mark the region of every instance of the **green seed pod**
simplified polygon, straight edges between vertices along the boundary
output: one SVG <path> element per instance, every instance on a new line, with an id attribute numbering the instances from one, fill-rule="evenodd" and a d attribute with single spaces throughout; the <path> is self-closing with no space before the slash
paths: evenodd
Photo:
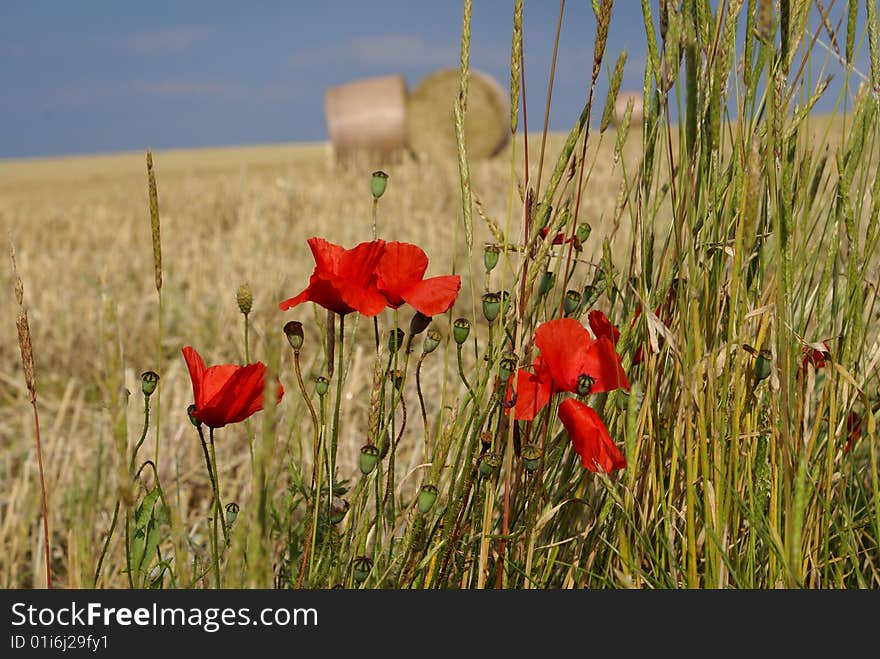
<path id="1" fill-rule="evenodd" d="M 470 332 L 471 324 L 469 320 L 465 318 L 457 318 L 453 323 L 453 337 L 456 343 L 460 345 L 466 341 Z"/>
<path id="2" fill-rule="evenodd" d="M 538 294 L 541 298 L 548 293 L 552 288 L 555 282 L 555 274 L 550 271 L 546 271 L 541 277 L 539 284 Z"/>
<path id="3" fill-rule="evenodd" d="M 411 320 L 409 330 L 411 336 L 415 336 L 423 332 L 430 325 L 431 317 L 425 315 L 418 311 L 416 311 Z"/>
<path id="4" fill-rule="evenodd" d="M 770 352 L 766 350 L 761 350 L 756 358 L 754 366 L 754 376 L 756 384 L 770 376 L 771 368 Z"/>
<path id="5" fill-rule="evenodd" d="M 591 233 L 591 228 L 589 224 L 585 223 L 579 223 L 577 226 L 575 236 L 577 240 L 581 243 L 586 242 L 589 237 Z"/>
<path id="6" fill-rule="evenodd" d="M 237 518 L 240 508 L 238 504 L 234 502 L 230 502 L 225 505 L 226 521 L 228 526 L 232 526 Z"/>
<path id="7" fill-rule="evenodd" d="M 433 506 L 438 496 L 438 489 L 435 485 L 429 484 L 425 484 L 420 487 L 417 503 L 419 512 L 423 514 L 427 513 Z"/>
<path id="8" fill-rule="evenodd" d="M 389 351 L 393 356 L 404 344 L 405 336 L 405 332 L 398 327 L 393 330 L 389 333 L 388 346 Z"/>
<path id="9" fill-rule="evenodd" d="M 497 245 L 491 244 L 485 246 L 483 255 L 484 259 L 484 265 L 487 273 L 492 271 L 496 267 L 499 260 L 500 249 Z"/>
<path id="10" fill-rule="evenodd" d="M 432 328 L 426 335 L 423 344 L 423 353 L 431 353 L 437 348 L 442 340 L 442 335 L 439 330 Z"/>
<path id="11" fill-rule="evenodd" d="M 380 451 L 378 447 L 371 444 L 367 444 L 360 449 L 359 466 L 363 475 L 368 475 L 374 470 L 380 458 Z"/>
<path id="12" fill-rule="evenodd" d="M 500 313 L 501 309 L 501 297 L 500 293 L 487 293 L 482 296 L 482 307 L 485 318 L 491 323 L 496 320 Z"/>
<path id="13" fill-rule="evenodd" d="M 323 376 L 319 376 L 315 381 L 315 389 L 319 396 L 324 397 L 322 396 L 326 395 L 329 389 L 329 380 Z"/>
<path id="14" fill-rule="evenodd" d="M 588 307 L 592 306 L 594 302 L 598 299 L 599 295 L 599 291 L 595 286 L 591 285 L 587 285 L 584 289 L 581 300 L 584 307 Z"/>
<path id="15" fill-rule="evenodd" d="M 195 417 L 195 413 L 196 407 L 194 404 L 190 404 L 187 408 L 187 413 L 192 424 L 194 426 L 197 428 L 201 427 L 202 422 Z"/>
<path id="16" fill-rule="evenodd" d="M 563 303 L 563 307 L 564 311 L 567 316 L 575 313 L 580 305 L 582 298 L 581 294 L 577 291 L 573 290 L 566 291 Z"/>
<path id="17" fill-rule="evenodd" d="M 530 443 L 523 447 L 520 456 L 523 466 L 528 472 L 533 472 L 538 468 L 542 454 L 541 448 L 536 443 Z"/>
<path id="18" fill-rule="evenodd" d="M 368 556 L 358 556 L 353 561 L 353 576 L 356 582 L 363 582 L 368 576 L 373 566 L 373 562 Z"/>
<path id="19" fill-rule="evenodd" d="M 595 382 L 595 378 L 587 374 L 582 374 L 578 377 L 577 384 L 577 391 L 578 395 L 583 396 L 589 395 Z"/>
<path id="20" fill-rule="evenodd" d="M 286 337 L 294 352 L 299 352 L 302 346 L 304 338 L 304 335 L 302 323 L 297 321 L 288 321 L 283 328 Z"/>
<path id="21" fill-rule="evenodd" d="M 142 390 L 145 397 L 151 396 L 156 390 L 159 379 L 159 375 L 153 371 L 146 371 L 141 375 L 142 383 Z"/>
<path id="22" fill-rule="evenodd" d="M 329 521 L 333 524 L 337 524 L 341 522 L 347 512 L 348 512 L 350 505 L 348 501 L 340 497 L 333 497 L 330 502 Z"/>
<path id="23" fill-rule="evenodd" d="M 503 383 L 506 383 L 513 374 L 517 367 L 518 361 L 516 354 L 508 352 L 503 355 L 499 363 L 499 375 Z"/>
<path id="24" fill-rule="evenodd" d="M 236 296 L 237 303 L 242 314 L 248 315 L 252 309 L 253 299 L 248 283 L 242 283 L 238 289 Z"/>
<path id="25" fill-rule="evenodd" d="M 502 456 L 498 453 L 486 453 L 480 461 L 479 466 L 480 475 L 486 478 L 492 477 L 499 471 L 502 461 Z"/>
<path id="26" fill-rule="evenodd" d="M 383 171 L 379 170 L 372 173 L 371 180 L 371 190 L 373 197 L 377 200 L 382 197 L 386 189 L 387 185 L 388 174 Z"/>

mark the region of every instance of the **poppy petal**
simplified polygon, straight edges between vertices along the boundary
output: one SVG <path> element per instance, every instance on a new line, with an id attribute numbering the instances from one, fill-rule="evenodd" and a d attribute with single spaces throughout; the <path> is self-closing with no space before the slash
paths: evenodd
<path id="1" fill-rule="evenodd" d="M 615 347 L 619 341 L 620 331 L 614 327 L 602 311 L 598 310 L 592 310 L 588 315 L 588 321 L 591 329 L 596 338 L 607 337 Z"/>
<path id="2" fill-rule="evenodd" d="M 598 393 L 612 391 L 618 388 L 623 388 L 629 392 L 630 386 L 619 355 L 617 354 L 611 341 L 605 337 L 599 337 L 584 354 L 578 366 L 583 374 L 589 375 L 594 381 L 589 393 Z"/>
<path id="3" fill-rule="evenodd" d="M 535 344 L 540 350 L 544 362 L 551 373 L 557 389 L 567 391 L 576 391 L 579 376 L 585 373 L 583 366 L 589 348 L 593 341 L 585 327 L 578 320 L 571 318 L 563 318 L 545 322 L 537 328 L 535 335 Z"/>
<path id="4" fill-rule="evenodd" d="M 432 316 L 444 313 L 454 304 L 461 287 L 461 278 L 457 275 L 446 275 L 431 278 L 417 282 L 403 293 L 403 299 L 414 308 L 426 316 Z"/>
<path id="5" fill-rule="evenodd" d="M 334 244 L 322 238 L 316 237 L 308 238 L 308 244 L 312 252 L 316 265 L 315 270 L 315 274 L 323 278 L 328 278 L 333 276 L 339 269 L 339 264 L 346 251 L 342 246 Z"/>
<path id="6" fill-rule="evenodd" d="M 611 438 L 606 426 L 592 408 L 575 399 L 567 399 L 559 405 L 559 417 L 569 434 L 575 452 L 580 456 L 583 467 L 593 472 L 609 473 L 626 467 L 626 460 Z"/>
<path id="7" fill-rule="evenodd" d="M 428 267 L 428 258 L 424 251 L 416 245 L 394 241 L 386 244 L 384 252 L 375 269 L 378 287 L 385 295 L 390 306 L 396 308 L 402 305 L 404 301 L 404 293 L 409 289 L 421 281 Z"/>
<path id="8" fill-rule="evenodd" d="M 202 386 L 206 369 L 205 364 L 202 358 L 196 350 L 190 346 L 186 346 L 182 350 L 183 355 L 189 371 L 193 390 L 193 401 L 197 407 L 201 398 Z"/>
<path id="9" fill-rule="evenodd" d="M 552 385 L 548 378 L 543 378 L 520 368 L 517 373 L 516 386 L 516 400 L 513 409 L 515 420 L 533 420 L 539 411 L 547 405 L 552 393 Z M 507 394 L 507 400 L 511 399 L 514 394 L 511 381 L 508 385 Z"/>

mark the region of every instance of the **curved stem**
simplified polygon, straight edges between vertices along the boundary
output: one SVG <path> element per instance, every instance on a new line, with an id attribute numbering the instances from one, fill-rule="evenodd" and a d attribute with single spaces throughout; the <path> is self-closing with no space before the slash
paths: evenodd
<path id="1" fill-rule="evenodd" d="M 333 425 L 331 441 L 330 490 L 330 499 L 332 499 L 336 474 L 336 460 L 339 432 L 339 423 L 342 393 L 344 374 L 344 363 L 343 359 L 344 347 L 344 322 L 345 316 L 340 313 L 339 320 L 339 345 L 336 351 L 338 356 L 337 375 L 337 383 L 333 417 Z"/>

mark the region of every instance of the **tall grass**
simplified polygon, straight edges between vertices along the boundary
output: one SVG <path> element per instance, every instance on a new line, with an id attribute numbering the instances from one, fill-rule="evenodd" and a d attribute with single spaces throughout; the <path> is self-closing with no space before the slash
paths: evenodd
<path id="1" fill-rule="evenodd" d="M 648 49 L 643 91 L 644 120 L 631 128 L 634 107 L 614 117 L 627 54 L 607 52 L 613 0 L 594 0 L 593 64 L 584 83 L 584 105 L 567 136 L 546 135 L 555 69 L 548 72 L 543 134 L 529 137 L 524 63 L 529 55 L 523 2 L 512 2 L 511 131 L 522 135 L 497 163 L 470 162 L 465 141 L 472 3 L 464 2 L 458 96 L 449 102 L 458 143 L 455 163 L 386 163 L 388 192 L 370 195 L 372 163 L 343 172 L 284 162 L 256 185 L 226 174 L 227 199 L 206 210 L 210 231 L 195 224 L 193 180 L 162 163 L 165 287 L 160 280 L 157 195 L 151 159 L 147 206 L 151 209 L 160 334 L 155 355 L 148 287 L 105 275 L 104 302 L 89 308 L 87 286 L 76 300 L 102 320 L 97 338 L 77 329 L 77 340 L 101 349 L 100 375 L 81 388 L 58 384 L 47 483 L 55 507 L 56 581 L 133 587 L 596 588 L 880 587 L 880 487 L 876 419 L 880 409 L 878 283 L 880 13 L 871 1 L 812 9 L 811 1 L 740 0 L 667 2 L 641 1 Z M 463 273 L 463 288 L 454 308 L 425 327 L 404 308 L 384 312 L 375 325 L 302 307 L 279 314 L 276 303 L 305 284 L 309 267 L 296 263 L 308 235 L 325 235 L 349 246 L 376 235 L 420 243 L 431 257 L 432 269 Z M 557 416 L 558 396 L 531 421 L 512 421 L 517 368 L 529 368 L 536 356 L 535 330 L 560 316 L 583 320 L 600 308 L 621 331 L 616 347 L 632 388 L 585 396 L 626 457 L 627 468 L 609 474 L 585 470 Z M 230 425 L 205 439 L 185 415 L 191 396 L 178 348 L 189 343 L 204 346 L 216 363 L 261 357 L 284 383 L 287 394 L 276 407 L 273 394 L 246 434 Z M 11 586 L 34 584 L 32 525 L 34 483 L 23 452 L 7 433 L 3 471 L 12 485 L 3 497 L 1 580 Z M 163 364 L 164 415 L 150 419 L 150 395 L 126 369 L 146 370 Z M 138 267 L 118 267 L 136 280 L 148 281 L 147 239 L 123 245 Z M 834 114 L 817 118 L 812 109 L 827 92 L 830 73 L 844 79 Z M 243 279 L 251 282 L 241 345 L 231 293 Z M 151 423 L 156 433 L 155 461 L 137 457 Z M 62 333 L 47 344 L 60 364 L 72 364 Z M 56 440 L 61 432 L 84 444 L 90 432 L 99 438 L 89 449 Z M 869 49 L 870 72 L 854 68 L 861 48 Z M 363 222 L 333 225 L 324 218 L 357 214 Z M 604 103 L 594 95 L 604 74 L 611 90 Z M 39 259 L 40 244 L 32 238 L 20 251 Z M 232 254 L 250 270 L 225 273 Z M 142 422 L 140 440 L 130 440 L 129 426 Z M 122 507 L 125 533 L 112 534 Z M 565 2 L 560 2 L 559 27 L 566 25 Z"/>

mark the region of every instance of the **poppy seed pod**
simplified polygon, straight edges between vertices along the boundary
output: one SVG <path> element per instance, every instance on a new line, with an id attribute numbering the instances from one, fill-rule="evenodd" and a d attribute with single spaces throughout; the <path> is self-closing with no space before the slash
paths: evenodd
<path id="1" fill-rule="evenodd" d="M 520 456 L 523 466 L 528 472 L 533 472 L 538 468 L 542 454 L 541 448 L 536 443 L 530 443 L 523 447 Z"/>
<path id="2" fill-rule="evenodd" d="M 494 476 L 500 468 L 502 461 L 501 454 L 492 452 L 485 454 L 480 461 L 479 466 L 480 475 L 487 478 Z"/>
<path id="3" fill-rule="evenodd" d="M 373 560 L 366 556 L 358 556 L 353 561 L 353 571 L 352 573 L 355 580 L 360 583 L 366 579 L 373 566 Z"/>
<path id="4" fill-rule="evenodd" d="M 437 348 L 442 340 L 442 334 L 436 328 L 432 328 L 426 335 L 423 344 L 423 353 L 431 353 Z"/>
<path id="5" fill-rule="evenodd" d="M 151 396 L 156 390 L 159 379 L 159 375 L 153 371 L 147 371 L 141 374 L 142 384 L 142 390 L 145 397 Z"/>
<path id="6" fill-rule="evenodd" d="M 319 376 L 315 381 L 315 389 L 317 394 L 322 397 L 328 393 L 329 387 L 329 380 L 323 376 Z"/>
<path id="7" fill-rule="evenodd" d="M 487 293 L 482 296 L 482 307 L 484 315 L 487 321 L 494 322 L 500 313 L 501 309 L 501 295 L 498 293 Z"/>
<path id="8" fill-rule="evenodd" d="M 582 243 L 586 241 L 589 237 L 591 233 L 591 228 L 589 224 L 585 223 L 579 223 L 576 229 L 575 235 L 578 241 Z"/>
<path id="9" fill-rule="evenodd" d="M 499 260 L 500 249 L 497 245 L 489 244 L 485 246 L 483 255 L 485 268 L 487 273 L 492 271 L 496 267 Z"/>
<path id="10" fill-rule="evenodd" d="M 237 518 L 240 508 L 238 504 L 234 502 L 230 502 L 225 505 L 226 521 L 228 526 L 232 526 Z"/>
<path id="11" fill-rule="evenodd" d="M 342 521 L 342 520 L 349 509 L 350 505 L 348 501 L 340 497 L 333 497 L 330 502 L 329 521 L 333 524 L 337 524 Z"/>
<path id="12" fill-rule="evenodd" d="M 453 337 L 456 343 L 459 345 L 463 344 L 467 339 L 470 331 L 471 325 L 470 321 L 465 318 L 458 318 L 453 323 Z"/>
<path id="13" fill-rule="evenodd" d="M 378 447 L 371 444 L 367 444 L 360 449 L 359 466 L 363 475 L 368 475 L 375 469 L 380 457 L 380 451 Z"/>
<path id="14" fill-rule="evenodd" d="M 420 513 L 425 514 L 433 507 L 438 495 L 438 489 L 435 485 L 429 484 L 425 484 L 420 487 L 417 502 L 418 508 Z"/>
<path id="15" fill-rule="evenodd" d="M 248 315 L 252 309 L 253 299 L 248 283 L 242 283 L 237 291 L 236 298 L 238 306 L 242 314 Z"/>
<path id="16" fill-rule="evenodd" d="M 577 380 L 577 393 L 581 396 L 586 396 L 590 394 L 596 379 L 587 374 L 581 374 Z"/>
<path id="17" fill-rule="evenodd" d="M 304 338 L 304 335 L 302 323 L 298 321 L 289 321 L 283 326 L 283 330 L 289 343 L 294 351 L 298 353 L 302 346 Z"/>
<path id="18" fill-rule="evenodd" d="M 541 277 L 538 290 L 539 296 L 543 297 L 545 295 L 550 291 L 553 286 L 555 282 L 555 274 L 547 270 Z"/>
<path id="19" fill-rule="evenodd" d="M 389 333 L 388 346 L 389 352 L 393 355 L 403 346 L 405 337 L 405 332 L 398 327 L 393 330 Z"/>
<path id="20" fill-rule="evenodd" d="M 580 305 L 582 297 L 578 291 L 572 290 L 568 290 L 565 294 L 563 305 L 564 311 L 566 315 L 571 315 L 577 310 Z"/>
<path id="21" fill-rule="evenodd" d="M 411 319 L 409 330 L 411 336 L 415 336 L 421 333 L 426 329 L 427 329 L 431 322 L 431 316 L 428 316 L 417 310 Z"/>
<path id="22" fill-rule="evenodd" d="M 770 351 L 761 350 L 756 358 L 754 366 L 754 376 L 756 384 L 770 376 L 771 370 Z"/>
<path id="23" fill-rule="evenodd" d="M 516 355 L 508 352 L 503 355 L 499 363 L 499 375 L 503 383 L 506 383 L 515 371 L 518 363 L 518 359 Z"/>
<path id="24" fill-rule="evenodd" d="M 373 172 L 371 178 L 371 192 L 375 200 L 378 200 L 383 195 L 386 189 L 387 185 L 388 174 L 380 170 Z"/>
<path id="25" fill-rule="evenodd" d="M 202 422 L 195 417 L 196 408 L 195 404 L 190 404 L 187 408 L 187 413 L 190 420 L 193 426 L 197 428 L 201 427 Z"/>

